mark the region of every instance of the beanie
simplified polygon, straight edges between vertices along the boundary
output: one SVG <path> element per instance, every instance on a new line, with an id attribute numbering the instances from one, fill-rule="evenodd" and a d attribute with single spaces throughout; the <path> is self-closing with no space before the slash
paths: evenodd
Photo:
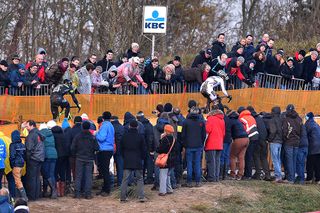
<path id="1" fill-rule="evenodd" d="M 164 111 L 164 108 L 162 104 L 158 104 L 156 107 L 156 110 L 161 113 Z"/>
<path id="2" fill-rule="evenodd" d="M 306 54 L 306 51 L 304 50 L 300 50 L 299 52 L 300 56 L 301 54 L 304 58 Z"/>
<path id="3" fill-rule="evenodd" d="M 293 104 L 289 104 L 286 108 L 286 111 L 291 111 L 295 110 L 295 108 Z"/>
<path id="4" fill-rule="evenodd" d="M 82 124 L 83 131 L 84 130 L 89 130 L 90 128 L 90 122 L 86 121 L 85 120 Z"/>
<path id="5" fill-rule="evenodd" d="M 132 120 L 129 125 L 130 125 L 131 128 L 137 128 L 138 126 L 138 122 L 136 120 Z"/>
<path id="6" fill-rule="evenodd" d="M 196 107 L 197 106 L 197 102 L 194 100 L 190 100 L 188 103 L 188 108 Z"/>
<path id="7" fill-rule="evenodd" d="M 166 103 L 164 106 L 164 110 L 163 108 L 164 112 L 171 112 L 173 107 L 171 103 Z"/>
<path id="8" fill-rule="evenodd" d="M 81 123 L 82 122 L 82 118 L 80 116 L 76 116 L 74 119 L 74 123 Z"/>
<path id="9" fill-rule="evenodd" d="M 247 109 L 244 108 L 246 107 L 240 106 L 237 111 L 239 114 L 243 111 Z"/>
<path id="10" fill-rule="evenodd" d="M 172 125 L 168 125 L 168 124 L 164 126 L 164 132 L 170 134 L 174 133 L 174 129 Z"/>
<path id="11" fill-rule="evenodd" d="M 69 127 L 70 127 L 70 125 L 68 121 L 68 118 L 64 118 L 62 124 L 62 126 L 61 126 L 63 130 Z"/>
<path id="12" fill-rule="evenodd" d="M 104 120 L 110 120 L 111 116 L 111 113 L 108 111 L 104 111 L 106 112 L 103 112 L 102 116 Z"/>
<path id="13" fill-rule="evenodd" d="M 9 66 L 7 62 L 8 61 L 2 60 L 0 61 L 0 65 L 2 65 L 6 67 L 8 67 Z"/>
<path id="14" fill-rule="evenodd" d="M 241 62 L 243 64 L 245 61 L 245 59 L 241 56 L 240 55 L 237 59 L 237 61 Z"/>
<path id="15" fill-rule="evenodd" d="M 14 130 L 11 134 L 11 138 L 12 142 L 21 142 L 20 132 L 18 130 Z"/>

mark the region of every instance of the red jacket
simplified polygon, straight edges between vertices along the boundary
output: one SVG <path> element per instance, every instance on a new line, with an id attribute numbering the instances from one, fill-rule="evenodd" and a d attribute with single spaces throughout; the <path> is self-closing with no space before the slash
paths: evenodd
<path id="1" fill-rule="evenodd" d="M 241 81 L 245 80 L 245 78 L 242 73 L 241 70 L 241 68 L 236 66 L 236 58 L 228 58 L 226 61 L 226 66 L 225 66 L 227 70 L 228 72 L 229 70 L 229 75 L 236 75 Z"/>
<path id="2" fill-rule="evenodd" d="M 213 110 L 215 111 L 210 112 L 207 118 L 206 127 L 206 131 L 208 135 L 205 146 L 205 151 L 219 150 L 223 150 L 223 144 L 225 133 L 225 128 L 224 115 L 222 111 L 218 110 Z"/>

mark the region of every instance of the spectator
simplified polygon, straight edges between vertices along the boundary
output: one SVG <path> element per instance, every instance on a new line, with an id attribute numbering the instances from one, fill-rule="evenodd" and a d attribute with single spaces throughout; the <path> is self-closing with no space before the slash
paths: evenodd
<path id="1" fill-rule="evenodd" d="M 246 44 L 246 38 L 241 38 L 240 40 L 236 42 L 236 44 L 232 47 L 231 52 L 236 52 L 238 47 L 241 46 L 244 48 Z"/>
<path id="2" fill-rule="evenodd" d="M 63 77 L 63 80 L 67 79 L 71 81 L 72 82 L 72 86 L 75 91 L 78 88 L 79 84 L 79 78 L 77 74 L 76 73 L 76 65 L 72 64 L 71 63 L 68 69 L 65 73 Z"/>
<path id="3" fill-rule="evenodd" d="M 243 56 L 244 48 L 242 45 L 237 45 L 239 46 L 236 46 L 234 51 L 232 51 L 227 54 L 229 58 Z"/>
<path id="4" fill-rule="evenodd" d="M 150 64 L 149 64 L 145 67 L 144 72 L 142 76 L 143 80 L 148 84 L 147 91 L 152 94 L 154 93 L 153 88 L 152 89 L 151 84 L 157 80 L 156 77 L 158 74 L 162 72 L 162 71 L 159 65 L 159 61 L 158 58 L 153 58 Z"/>
<path id="5" fill-rule="evenodd" d="M 115 65 L 116 64 L 112 61 L 113 57 L 113 52 L 110 48 L 105 55 L 105 57 L 101 60 L 97 62 L 96 66 L 101 66 L 102 68 L 102 73 L 107 71 L 109 70 L 111 66 Z"/>
<path id="6" fill-rule="evenodd" d="M 261 52 L 265 53 L 267 44 L 263 42 L 259 44 L 258 44 L 256 48 L 256 52 Z"/>
<path id="7" fill-rule="evenodd" d="M 68 68 L 69 63 L 69 59 L 67 58 L 63 58 L 58 62 L 56 63 L 51 65 L 46 71 L 45 75 L 46 83 L 50 84 L 48 85 L 52 85 L 56 86 L 61 83 L 62 83 L 63 77 Z"/>
<path id="8" fill-rule="evenodd" d="M 48 61 L 46 59 L 47 53 L 45 49 L 41 47 L 40 47 L 37 52 L 37 54 L 38 54 L 42 55 L 43 59 L 42 65 L 45 67 L 45 70 L 49 65 Z"/>
<path id="9" fill-rule="evenodd" d="M 205 125 L 204 121 L 200 118 L 199 114 L 200 112 L 199 108 L 193 107 L 190 109 L 190 113 L 187 118 L 183 124 L 182 131 L 182 139 L 184 147 L 186 150 L 187 172 L 187 187 L 192 187 L 192 178 L 193 172 L 195 175 L 196 187 L 200 187 L 201 171 L 201 161 L 202 151 L 204 143 L 206 136 Z"/>
<path id="10" fill-rule="evenodd" d="M 19 63 L 21 62 L 21 60 L 18 54 L 16 54 L 12 55 L 12 59 L 11 57 L 12 62 L 9 66 L 8 70 L 10 73 L 15 72 L 17 72 L 18 71 L 20 66 L 24 64 Z"/>
<path id="11" fill-rule="evenodd" d="M 254 118 L 251 114 L 249 110 L 247 110 L 243 107 L 239 107 L 238 111 L 239 115 L 239 119 L 243 126 L 247 134 L 248 134 L 249 142 L 246 152 L 245 157 L 245 167 L 244 178 L 249 179 L 251 179 L 252 175 L 252 169 L 253 165 L 252 164 L 253 162 L 254 148 L 259 141 L 259 133 L 257 128 L 257 124 Z"/>
<path id="12" fill-rule="evenodd" d="M 79 69 L 80 68 L 79 63 L 80 65 L 80 58 L 77 56 L 73 56 L 71 59 L 71 63 L 69 64 L 72 64 L 76 66 L 76 69 Z"/>
<path id="13" fill-rule="evenodd" d="M 28 62 L 26 65 L 26 69 L 28 69 L 32 64 L 34 62 L 38 65 L 38 72 L 37 74 L 40 80 L 40 81 L 42 84 L 46 82 L 46 75 L 45 71 L 48 66 L 48 64 L 44 59 L 44 55 L 42 54 L 37 54 L 34 61 L 32 61 Z"/>
<path id="14" fill-rule="evenodd" d="M 230 158 L 230 149 L 232 141 L 231 128 L 231 122 L 229 117 L 225 114 L 224 115 L 225 131 L 225 135 L 223 143 L 223 148 L 220 159 L 220 171 L 219 173 L 220 179 L 225 180 L 228 173 Z"/>
<path id="15" fill-rule="evenodd" d="M 230 78 L 234 80 L 234 88 L 241 88 L 241 81 L 244 81 L 245 79 L 245 78 L 241 71 L 241 66 L 242 66 L 244 62 L 244 58 L 241 56 L 237 58 L 236 57 L 232 58 L 228 58 L 226 61 L 226 65 L 225 68 L 226 72 L 230 77 Z"/>
<path id="16" fill-rule="evenodd" d="M 179 56 L 174 56 L 173 60 L 167 63 L 170 64 L 172 63 L 175 67 L 175 73 L 177 77 L 177 81 L 180 82 L 182 82 L 184 80 L 183 77 L 183 73 L 184 71 L 181 64 L 181 57 Z"/>
<path id="17" fill-rule="evenodd" d="M 253 36 L 249 34 L 249 35 L 246 36 L 246 43 L 244 49 L 244 57 L 246 61 L 247 61 L 251 59 L 252 59 L 253 55 L 253 54 L 255 51 L 255 49 L 253 45 Z"/>
<path id="18" fill-rule="evenodd" d="M 28 201 L 28 197 L 27 197 L 25 189 L 21 180 L 22 173 L 22 169 L 23 169 L 26 157 L 26 148 L 24 144 L 23 144 L 21 140 L 20 133 L 17 129 L 11 133 L 12 144 L 11 142 L 10 147 L 10 164 L 14 178 L 15 185 L 17 190 L 18 190 L 20 196 L 16 195 L 16 197 L 21 197 L 27 201 Z"/>
<path id="19" fill-rule="evenodd" d="M 255 61 L 256 62 L 254 68 L 256 73 L 263 73 L 265 69 L 265 65 L 266 59 L 265 53 L 261 51 L 260 51 L 253 53 L 253 58 Z"/>
<path id="20" fill-rule="evenodd" d="M 223 53 L 226 53 L 226 46 L 224 42 L 225 38 L 225 34 L 224 33 L 220 33 L 219 35 L 218 33 L 217 40 L 212 43 L 212 57 L 213 59 L 219 56 Z"/>
<path id="21" fill-rule="evenodd" d="M 0 188 L 0 212 L 7 213 L 12 213 L 14 210 L 13 206 L 11 205 L 9 200 L 10 200 L 9 192 L 6 188 L 2 188 L 1 190 Z"/>
<path id="22" fill-rule="evenodd" d="M 294 77 L 294 65 L 293 67 L 294 59 L 291 57 L 289 57 L 286 61 L 286 62 L 281 65 L 280 68 L 280 74 L 283 78 L 281 80 L 281 89 L 290 89 L 292 88 L 287 88 L 287 84 L 289 87 L 289 84 Z"/>
<path id="23" fill-rule="evenodd" d="M 303 74 L 303 66 L 304 58 L 306 54 L 307 53 L 303 50 L 298 51 L 300 52 L 296 52 L 294 59 L 294 78 L 296 78 L 301 79 Z"/>
<path id="24" fill-rule="evenodd" d="M 117 67 L 124 63 L 128 62 L 128 57 L 126 53 L 123 54 L 119 57 L 119 61 L 114 65 Z"/>
<path id="25" fill-rule="evenodd" d="M 319 163 L 320 159 L 320 129 L 319 125 L 315 122 L 314 118 L 314 114 L 310 111 L 306 116 L 307 121 L 306 121 L 305 125 L 309 142 L 308 150 L 307 163 L 306 169 L 307 171 L 307 175 L 306 182 L 311 184 L 314 180 L 314 182 L 319 184 L 320 182 L 320 167 Z"/>
<path id="26" fill-rule="evenodd" d="M 211 70 L 209 74 L 209 78 L 211 76 L 221 76 L 221 73 L 225 73 L 225 69 L 226 61 L 228 57 L 225 53 L 221 54 L 221 55 L 214 59 L 210 62 Z"/>
<path id="27" fill-rule="evenodd" d="M 21 66 L 18 72 L 14 72 L 10 74 L 10 86 L 11 84 L 10 93 L 11 95 L 24 94 L 26 86 L 27 86 L 26 73 L 25 68 Z"/>
<path id="28" fill-rule="evenodd" d="M 127 59 L 129 59 L 133 57 L 139 57 L 140 53 L 139 50 L 139 44 L 137 43 L 133 43 L 132 42 L 131 47 L 132 48 L 128 49 L 126 56 L 127 54 Z"/>
<path id="29" fill-rule="evenodd" d="M 173 192 L 170 176 L 174 171 L 174 164 L 175 164 L 177 148 L 175 139 L 173 135 L 174 131 L 174 130 L 173 126 L 169 125 L 165 125 L 163 134 L 161 134 L 161 137 L 159 145 L 156 150 L 158 154 L 165 154 L 169 153 L 168 159 L 165 167 L 161 168 L 160 169 L 160 181 L 159 196 L 164 196 L 167 194 L 172 194 Z"/>
<path id="30" fill-rule="evenodd" d="M 204 148 L 206 156 L 207 172 L 207 181 L 212 182 L 217 182 L 219 181 L 220 165 L 220 161 L 221 153 L 223 149 L 223 142 L 225 135 L 225 128 L 224 115 L 222 111 L 217 108 L 215 108 L 210 112 L 209 112 L 206 125 L 207 139 L 205 143 L 205 148 Z"/>
<path id="31" fill-rule="evenodd" d="M 305 125 L 302 125 L 300 141 L 297 156 L 296 167 L 296 171 L 297 175 L 295 179 L 295 183 L 302 184 L 304 184 L 305 178 L 305 163 L 307 158 L 308 152 L 308 137 Z"/>
<path id="32" fill-rule="evenodd" d="M 27 193 L 29 200 L 36 200 L 40 198 L 40 173 L 41 167 L 45 159 L 45 149 L 43 141 L 46 139 L 39 131 L 36 127 L 36 123 L 32 120 L 28 120 L 27 122 L 23 123 L 23 127 L 27 129 L 29 133 L 27 137 L 25 142 L 26 150 L 26 172 L 27 170 L 26 176 L 26 180 L 27 186 L 26 184 Z"/>
<path id="33" fill-rule="evenodd" d="M 203 50 L 201 50 L 197 56 L 195 58 L 193 62 L 191 67 L 199 67 L 204 63 L 205 63 L 209 64 L 212 58 L 212 50 L 208 48 L 209 49 Z"/>
<path id="34" fill-rule="evenodd" d="M 32 95 L 36 93 L 37 92 L 35 91 L 40 89 L 40 80 L 37 74 L 38 70 L 38 67 L 35 63 L 30 66 L 28 71 L 26 73 L 26 84 L 28 87 L 29 94 L 33 94 Z"/>
<path id="35" fill-rule="evenodd" d="M 295 179 L 297 154 L 300 141 L 302 125 L 302 120 L 299 116 L 294 107 L 292 104 L 289 104 L 286 109 L 286 112 L 283 119 L 282 124 L 282 128 L 284 140 L 284 144 L 285 158 L 288 175 L 287 179 L 289 183 L 294 183 Z"/>
<path id="36" fill-rule="evenodd" d="M 103 80 L 101 73 L 102 72 L 102 68 L 101 66 L 97 66 L 92 72 L 91 74 L 91 78 L 92 86 L 94 90 L 101 88 L 101 89 L 108 88 L 109 84 L 108 82 Z"/>
<path id="37" fill-rule="evenodd" d="M 99 151 L 99 146 L 94 136 L 89 132 L 90 124 L 88 121 L 82 122 L 82 131 L 73 139 L 71 149 L 72 152 L 76 158 L 76 166 L 75 187 L 75 191 L 74 198 L 80 198 L 80 190 L 83 189 L 85 194 L 85 199 L 92 199 L 91 189 L 92 187 L 92 179 L 93 163 L 95 155 L 95 151 Z"/>
<path id="38" fill-rule="evenodd" d="M 93 64 L 96 68 L 97 64 L 97 55 L 94 53 L 93 53 L 90 55 L 91 56 L 87 58 L 84 62 L 82 66 L 85 66 L 89 63 Z"/>
<path id="39" fill-rule="evenodd" d="M 267 44 L 268 40 L 269 42 L 270 36 L 266 33 L 264 34 L 263 34 L 262 38 L 259 42 L 258 45 L 262 43 Z"/>
<path id="40" fill-rule="evenodd" d="M 140 73 L 138 65 L 139 65 L 140 61 L 138 57 L 134 57 L 132 58 L 131 58 L 130 62 L 125 63 L 121 65 L 117 68 L 118 70 L 118 74 L 116 83 L 122 84 L 127 83 L 128 83 L 134 87 L 138 87 L 138 84 L 132 80 L 136 80 L 135 79 L 141 83 L 144 88 L 147 88 L 147 83 L 145 83 L 140 75 Z"/>
<path id="41" fill-rule="evenodd" d="M 121 86 L 121 84 L 117 83 L 117 77 L 118 71 L 116 66 L 115 65 L 111 67 L 110 68 L 107 72 L 103 73 L 102 72 L 102 77 L 103 81 L 107 82 L 109 86 L 108 85 L 108 89 L 112 92 L 114 92 L 117 88 Z"/>
<path id="42" fill-rule="evenodd" d="M 5 60 L 1 60 L 3 61 L 0 61 L 0 86 L 3 86 L 7 88 L 10 84 L 10 73 L 8 71 L 8 64 Z"/>
<path id="43" fill-rule="evenodd" d="M 130 180 L 133 174 L 135 174 L 137 181 L 137 190 L 140 203 L 145 201 L 143 186 L 144 187 L 142 171 L 142 162 L 144 158 L 145 154 L 145 144 L 144 137 L 138 133 L 137 126 L 138 128 L 138 122 L 134 120 L 129 123 L 129 131 L 124 134 L 120 143 L 120 152 L 122 155 L 124 162 L 124 177 L 122 181 L 121 188 L 121 193 L 120 202 L 127 202 L 127 187 Z"/>
<path id="44" fill-rule="evenodd" d="M 185 82 L 189 83 L 193 85 L 197 85 L 196 88 L 193 89 L 193 91 L 198 91 L 197 87 L 200 87 L 201 83 L 202 85 L 203 79 L 204 77 L 209 76 L 209 72 L 211 67 L 205 61 L 201 66 L 197 67 L 194 67 L 189 69 L 185 69 L 183 74 Z"/>
<path id="45" fill-rule="evenodd" d="M 245 78 L 244 82 L 248 85 L 251 86 L 255 86 L 255 78 L 257 74 L 257 71 L 255 70 L 256 62 L 255 60 L 248 60 L 241 69 L 242 73 L 243 74 Z"/>
<path id="46" fill-rule="evenodd" d="M 316 51 L 311 51 L 311 52 L 310 56 L 308 56 L 304 59 L 303 66 L 303 78 L 305 81 L 305 83 L 311 83 L 312 80 L 315 75 L 315 74 L 317 67 L 317 62 L 318 52 Z"/>
<path id="47" fill-rule="evenodd" d="M 113 155 L 114 149 L 114 134 L 115 136 L 114 128 L 110 121 L 111 116 L 111 112 L 104 112 L 103 115 L 103 122 L 100 128 L 96 134 L 96 138 L 98 142 L 99 146 L 98 158 L 99 166 L 101 172 L 104 180 L 103 185 L 100 192 L 97 193 L 97 195 L 106 196 L 110 195 L 111 180 L 109 172 L 109 168 L 110 160 Z"/>
<path id="48" fill-rule="evenodd" d="M 239 115 L 236 111 L 228 110 L 226 114 L 230 119 L 231 136 L 233 140 L 233 143 L 231 144 L 230 157 L 230 167 L 231 171 L 230 176 L 234 179 L 241 180 L 244 174 L 245 162 L 245 156 L 247 148 L 249 144 L 248 134 L 246 132 L 242 124 L 239 119 Z M 237 159 L 239 162 L 239 169 L 237 174 L 236 172 L 236 167 Z"/>
<path id="49" fill-rule="evenodd" d="M 280 71 L 280 65 L 284 63 L 283 57 L 284 53 L 283 50 L 278 50 L 278 51 L 275 55 L 271 57 L 267 57 L 265 64 L 265 72 L 269 74 L 275 75 L 279 75 Z"/>
<path id="50" fill-rule="evenodd" d="M 4 174 L 5 166 L 5 160 L 7 155 L 6 150 L 6 146 L 5 142 L 1 139 L 0 140 L 0 181 L 1 179 L 0 184 L 0 190 L 2 187 L 2 178 Z"/>
<path id="51" fill-rule="evenodd" d="M 271 57 L 272 55 L 273 48 L 274 44 L 274 39 L 272 38 L 270 38 L 266 45 L 266 50 L 265 51 L 266 57 Z"/>
<path id="52" fill-rule="evenodd" d="M 162 85 L 170 85 L 176 81 L 177 80 L 177 76 L 175 74 L 175 66 L 172 64 L 168 64 L 163 67 L 163 71 L 159 73 L 158 73 L 157 77 L 157 81 Z"/>
<path id="53" fill-rule="evenodd" d="M 316 50 L 318 53 L 319 55 L 320 53 L 320 44 L 319 42 L 316 46 Z"/>
<path id="54" fill-rule="evenodd" d="M 91 91 L 92 85 L 91 78 L 90 76 L 94 69 L 94 65 L 89 63 L 84 67 L 83 67 L 76 71 L 77 76 L 78 74 L 79 81 L 79 85 L 77 89 L 77 91 L 81 94 L 90 94 L 93 92 Z"/>

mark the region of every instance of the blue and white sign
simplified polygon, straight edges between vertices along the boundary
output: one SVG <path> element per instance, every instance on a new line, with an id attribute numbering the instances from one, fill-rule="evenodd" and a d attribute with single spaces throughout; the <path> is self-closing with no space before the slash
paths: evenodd
<path id="1" fill-rule="evenodd" d="M 144 6 L 143 17 L 143 33 L 166 33 L 167 23 L 167 7 L 163 6 Z"/>

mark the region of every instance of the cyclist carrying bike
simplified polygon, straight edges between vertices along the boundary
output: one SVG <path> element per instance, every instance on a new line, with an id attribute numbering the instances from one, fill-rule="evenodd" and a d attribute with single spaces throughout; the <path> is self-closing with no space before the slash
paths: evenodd
<path id="1" fill-rule="evenodd" d="M 50 96 L 51 112 L 54 120 L 58 117 L 59 113 L 59 108 L 60 106 L 63 111 L 65 108 L 65 118 L 69 118 L 70 109 L 70 105 L 68 101 L 64 98 L 64 95 L 69 94 L 71 95 L 73 101 L 76 105 L 79 110 L 81 109 L 81 105 L 80 104 L 75 96 L 74 90 L 72 86 L 72 81 L 68 80 L 70 79 L 64 79 L 63 84 L 59 84 L 55 87 L 54 88 Z"/>

